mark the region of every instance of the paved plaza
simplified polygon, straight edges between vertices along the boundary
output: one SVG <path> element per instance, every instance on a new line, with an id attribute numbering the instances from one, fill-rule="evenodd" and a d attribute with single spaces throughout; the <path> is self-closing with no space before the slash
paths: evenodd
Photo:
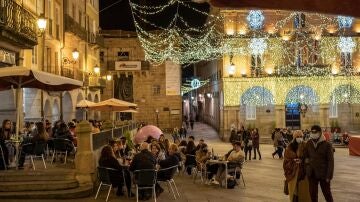
<path id="1" fill-rule="evenodd" d="M 271 154 L 274 148 L 270 145 L 261 145 L 262 160 L 252 160 L 245 163 L 243 171 L 246 184 L 245 188 L 242 183 L 234 189 L 225 189 L 218 186 L 201 184 L 199 178 L 194 184 L 191 177 L 185 174 L 178 175 L 175 179 L 182 196 L 176 201 L 181 202 L 233 202 L 237 201 L 248 202 L 277 202 L 288 201 L 288 198 L 282 193 L 284 177 L 282 167 L 282 160 L 272 158 Z M 335 154 L 335 169 L 334 178 L 332 182 L 332 189 L 335 201 L 342 202 L 353 202 L 360 201 L 360 174 L 357 169 L 360 168 L 360 157 L 348 156 L 348 148 L 337 148 Z M 209 147 L 214 149 L 215 153 L 219 154 L 223 154 L 231 148 L 229 143 L 224 143 L 219 140 L 215 131 L 206 124 L 196 123 L 194 131 L 189 132 L 195 136 L 197 142 L 200 138 L 204 138 Z M 167 191 L 166 185 L 163 185 L 165 191 L 158 199 L 159 202 L 175 201 L 170 194 Z M 105 201 L 106 191 L 102 191 L 99 198 L 96 200 L 92 196 L 84 199 L 75 199 L 72 201 L 86 202 L 84 201 Z M 110 197 L 109 201 L 135 201 L 135 198 L 128 199 L 125 197 L 116 197 L 114 192 Z M 54 201 L 59 202 L 72 200 L 0 200 L 1 201 L 17 202 L 20 201 Z M 320 201 L 325 201 L 320 193 Z"/>

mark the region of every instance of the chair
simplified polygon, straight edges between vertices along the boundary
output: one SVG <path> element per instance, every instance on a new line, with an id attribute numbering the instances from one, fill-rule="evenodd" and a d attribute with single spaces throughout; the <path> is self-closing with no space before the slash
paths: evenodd
<path id="1" fill-rule="evenodd" d="M 98 195 L 98 194 L 102 186 L 108 186 L 109 188 L 106 199 L 106 202 L 107 202 L 112 188 L 112 184 L 110 179 L 110 175 L 109 172 L 111 171 L 115 172 L 119 172 L 118 170 L 111 168 L 102 167 L 98 167 L 98 178 L 100 182 L 100 184 L 97 190 L 97 192 L 95 198 L 96 200 Z"/>
<path id="2" fill-rule="evenodd" d="M 192 171 L 195 166 L 196 168 L 196 159 L 195 155 L 186 154 L 186 158 L 184 163 L 185 167 L 184 165 L 184 169 L 183 172 L 186 172 L 189 167 Z M 185 165 L 187 163 L 188 163 L 189 160 L 190 162 L 190 163 L 189 165 Z M 192 162 L 193 160 L 193 163 L 191 163 Z"/>
<path id="3" fill-rule="evenodd" d="M 207 173 L 206 168 L 206 164 L 198 161 L 196 159 L 197 166 L 194 167 L 193 170 L 194 175 L 193 180 L 194 184 L 195 183 L 198 173 L 200 173 L 201 183 L 204 183 L 205 182 L 204 177 L 206 180 L 206 175 Z"/>
<path id="4" fill-rule="evenodd" d="M 160 182 L 167 182 L 169 190 L 170 193 L 170 188 L 172 193 L 173 193 L 174 199 L 176 199 L 176 193 L 177 193 L 178 197 L 180 197 L 180 195 L 178 191 L 177 187 L 173 178 L 177 171 L 178 167 L 178 165 L 177 165 L 166 168 L 165 168 L 158 170 L 158 176 L 157 181 Z M 164 173 L 164 176 L 161 176 L 162 173 Z M 174 190 L 175 188 L 176 192 L 175 194 L 175 192 Z M 164 178 L 160 178 L 160 176 L 162 177 Z M 173 190 L 173 186 L 174 186 L 174 188 Z"/>
<path id="5" fill-rule="evenodd" d="M 139 201 L 138 198 L 139 194 L 138 192 L 139 190 L 148 189 L 152 189 L 153 193 L 154 201 L 156 202 L 156 192 L 155 187 L 157 178 L 157 174 L 156 170 L 152 169 L 145 169 L 141 170 L 136 170 L 133 172 L 134 176 L 134 183 L 136 187 L 136 198 L 137 202 Z"/>
<path id="6" fill-rule="evenodd" d="M 5 158 L 2 146 L 0 144 L 0 149 L 2 162 L 5 170 L 7 170 L 7 166 L 5 160 Z"/>
<path id="7" fill-rule="evenodd" d="M 65 154 L 64 160 L 64 164 L 66 164 L 68 153 L 68 149 L 71 145 L 74 150 L 75 148 L 72 142 L 72 141 L 65 139 L 59 138 L 55 138 L 53 139 L 52 139 L 54 146 L 53 154 L 51 163 L 53 163 L 56 155 L 56 158 L 58 154 Z"/>
<path id="8" fill-rule="evenodd" d="M 44 157 L 45 152 L 47 144 L 48 143 L 39 141 L 34 144 L 33 150 L 30 154 L 31 164 L 32 162 L 33 170 L 37 169 L 35 168 L 34 159 L 37 158 L 41 158 L 43 162 L 44 168 L 47 169 Z"/>
<path id="9" fill-rule="evenodd" d="M 232 163 L 228 164 L 228 174 L 233 175 L 235 180 L 238 179 L 237 176 L 237 172 L 239 175 L 239 179 L 240 177 L 241 178 L 244 186 L 245 188 L 246 186 L 244 178 L 242 171 L 244 161 L 241 162 L 237 163 Z M 238 182 L 237 184 L 239 184 Z"/>

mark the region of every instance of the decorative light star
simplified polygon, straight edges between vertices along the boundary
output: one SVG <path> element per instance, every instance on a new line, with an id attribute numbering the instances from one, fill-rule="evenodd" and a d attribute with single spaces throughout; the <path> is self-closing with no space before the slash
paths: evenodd
<path id="1" fill-rule="evenodd" d="M 341 52 L 346 53 L 352 53 L 354 48 L 355 48 L 356 44 L 351 37 L 340 37 L 338 42 L 338 46 Z"/>
<path id="2" fill-rule="evenodd" d="M 264 38 L 252 38 L 250 41 L 249 46 L 248 46 L 252 55 L 262 55 L 265 51 L 267 48 L 267 43 Z"/>
<path id="3" fill-rule="evenodd" d="M 247 19 L 249 27 L 254 30 L 261 29 L 263 26 L 264 20 L 265 18 L 261 10 L 250 10 L 248 15 L 246 19 Z"/>
<path id="4" fill-rule="evenodd" d="M 353 20 L 355 18 L 351 17 L 343 16 L 338 16 L 337 18 L 339 26 L 339 28 L 350 28 L 352 26 Z"/>

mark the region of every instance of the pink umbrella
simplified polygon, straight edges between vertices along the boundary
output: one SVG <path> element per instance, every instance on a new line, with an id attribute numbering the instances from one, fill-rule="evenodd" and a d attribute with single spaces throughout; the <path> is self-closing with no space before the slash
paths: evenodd
<path id="1" fill-rule="evenodd" d="M 143 127 L 137 132 L 134 139 L 136 143 L 141 143 L 147 140 L 150 135 L 152 138 L 159 139 L 160 135 L 164 133 L 157 127 L 153 125 L 147 125 Z"/>

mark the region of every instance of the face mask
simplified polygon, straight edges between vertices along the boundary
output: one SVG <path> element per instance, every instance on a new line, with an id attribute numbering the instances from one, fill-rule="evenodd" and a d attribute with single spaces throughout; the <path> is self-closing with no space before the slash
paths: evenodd
<path id="1" fill-rule="evenodd" d="M 296 142 L 299 143 L 303 142 L 303 138 L 302 137 L 298 137 L 297 139 L 296 137 Z"/>
<path id="2" fill-rule="evenodd" d="M 318 139 L 320 137 L 320 133 L 310 133 L 310 138 L 313 139 Z"/>

